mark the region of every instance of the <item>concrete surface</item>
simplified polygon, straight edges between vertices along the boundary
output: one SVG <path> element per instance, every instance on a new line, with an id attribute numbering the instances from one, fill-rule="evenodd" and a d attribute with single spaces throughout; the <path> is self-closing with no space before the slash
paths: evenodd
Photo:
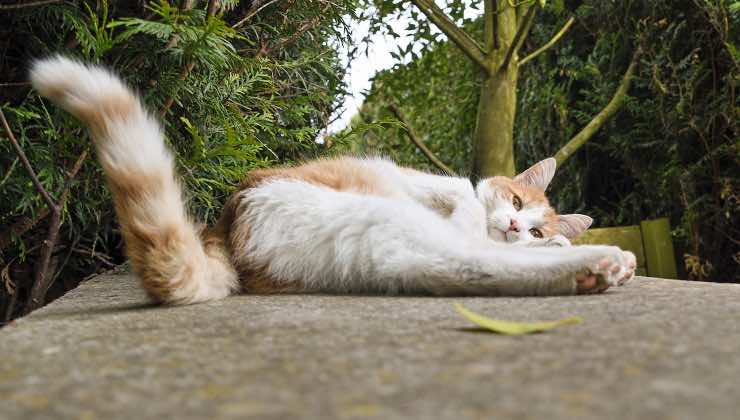
<path id="1" fill-rule="evenodd" d="M 598 296 L 538 298 L 457 298 L 317 296 L 238 296 L 214 303 L 175 308 L 151 307 L 131 276 L 113 275 L 94 278 L 47 307 L 0 330 L 0 418 L 5 419 L 276 419 L 280 418 L 545 419 L 738 419 L 740 408 L 740 286 L 639 278 L 629 285 Z M 451 307 L 456 300 L 483 314 L 502 319 L 541 320 L 581 315 L 586 322 L 537 335 L 508 337 L 477 331 Z"/>

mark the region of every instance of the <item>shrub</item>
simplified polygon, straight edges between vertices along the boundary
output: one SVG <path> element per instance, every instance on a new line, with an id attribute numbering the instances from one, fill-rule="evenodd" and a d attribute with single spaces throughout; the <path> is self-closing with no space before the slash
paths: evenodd
<path id="1" fill-rule="evenodd" d="M 162 116 L 167 141 L 177 153 L 177 162 L 188 192 L 193 213 L 206 222 L 217 218 L 221 204 L 248 170 L 311 157 L 324 151 L 316 141 L 344 93 L 344 69 L 337 54 L 337 45 L 349 37 L 342 17 L 354 13 L 352 0 L 296 2 L 185 0 L 173 5 L 164 0 L 152 2 L 109 2 L 104 0 L 68 2 L 0 11 L 1 56 L 0 102 L 15 134 L 47 191 L 58 196 L 70 166 L 90 145 L 81 123 L 37 96 L 26 83 L 28 63 L 34 58 L 60 52 L 114 68 L 141 93 L 150 110 Z M 63 212 L 63 223 L 59 241 L 53 253 L 50 273 L 57 279 L 49 290 L 49 299 L 62 294 L 82 278 L 123 262 L 121 241 L 102 174 L 94 158 L 88 158 L 71 184 L 71 194 Z M 0 287 L 0 320 L 13 318 L 23 310 L 49 215 L 44 204 L 3 133 L 0 142 L 0 267 L 4 287 Z"/>

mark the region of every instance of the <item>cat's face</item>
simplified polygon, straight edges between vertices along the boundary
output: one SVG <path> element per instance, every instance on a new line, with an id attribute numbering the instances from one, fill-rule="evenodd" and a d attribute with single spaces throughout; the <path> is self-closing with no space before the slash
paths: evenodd
<path id="1" fill-rule="evenodd" d="M 477 184 L 476 191 L 478 198 L 486 208 L 488 234 L 491 239 L 503 242 L 517 242 L 549 237 L 560 234 L 568 238 L 574 238 L 587 229 L 593 220 L 588 216 L 578 214 L 558 215 L 550 205 L 545 195 L 545 190 L 553 177 L 556 165 L 555 159 L 549 158 L 534 165 L 512 179 L 501 176 L 484 179 Z"/>

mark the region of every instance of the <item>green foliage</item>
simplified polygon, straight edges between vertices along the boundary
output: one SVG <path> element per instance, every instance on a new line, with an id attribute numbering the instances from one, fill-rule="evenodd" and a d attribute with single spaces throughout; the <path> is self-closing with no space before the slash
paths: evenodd
<path id="1" fill-rule="evenodd" d="M 594 215 L 598 226 L 633 225 L 644 219 L 667 216 L 671 219 L 676 246 L 685 262 L 685 276 L 694 279 L 740 282 L 740 219 L 740 144 L 737 91 L 740 75 L 737 51 L 740 45 L 740 2 L 699 0 L 675 2 L 550 2 L 539 15 L 522 50 L 521 57 L 546 43 L 573 13 L 578 21 L 557 45 L 520 68 L 515 141 L 517 164 L 519 169 L 556 152 L 610 101 L 637 46 L 644 50 L 631 90 L 622 110 L 559 170 L 549 194 L 561 211 L 579 211 Z M 433 152 L 456 171 L 466 173 L 478 99 L 479 78 L 475 67 L 450 43 L 431 42 L 419 58 L 377 76 L 359 119 L 368 123 L 388 115 L 385 96 L 392 97 Z M 387 154 L 408 165 L 435 170 L 401 131 L 370 130 L 355 138 L 354 150 Z M 464 27 L 474 38 L 481 39 L 482 22 L 471 22 Z"/>
<path id="2" fill-rule="evenodd" d="M 476 75 L 476 68 L 455 46 L 448 43 L 436 42 L 423 52 L 419 58 L 410 62 L 379 73 L 374 77 L 373 86 L 358 116 L 361 121 L 367 123 L 393 116 L 386 105 L 389 98 L 397 103 L 406 118 L 420 135 L 427 146 L 450 167 L 458 173 L 468 173 L 472 140 L 479 94 L 479 85 Z M 440 171 L 410 142 L 402 126 L 395 129 L 367 130 L 352 143 L 354 152 L 389 156 L 404 164 L 435 172 Z M 470 34 L 479 35 L 483 29 L 479 21 L 465 27 Z"/>
<path id="3" fill-rule="evenodd" d="M 685 263 L 686 275 L 691 279 L 740 282 L 738 239 L 740 177 L 737 85 L 740 80 L 740 67 L 731 50 L 738 42 L 740 15 L 731 13 L 733 2 L 713 1 L 658 2 L 632 4 L 584 2 L 576 11 L 579 24 L 557 47 L 523 68 L 520 77 L 526 95 L 521 96 L 517 129 L 517 156 L 520 166 L 540 156 L 552 154 L 609 101 L 636 47 L 640 44 L 644 51 L 630 94 L 621 112 L 596 134 L 560 171 L 552 188 L 554 199 L 561 208 L 588 211 L 602 226 L 633 224 L 645 219 L 669 215 L 674 228 L 673 235 Z M 530 41 L 533 46 L 545 42 L 563 20 L 563 16 L 553 13 L 542 16 L 542 24 L 534 28 Z"/>
<path id="4" fill-rule="evenodd" d="M 136 87 L 153 113 L 162 112 L 166 140 L 176 152 L 178 166 L 190 198 L 190 205 L 199 220 L 214 221 L 225 198 L 250 169 L 314 157 L 326 149 L 316 142 L 344 93 L 343 70 L 336 46 L 349 38 L 345 17 L 354 13 L 354 1 L 312 0 L 289 5 L 276 2 L 256 12 L 266 2 L 250 1 L 223 1 L 221 11 L 209 17 L 206 1 L 195 1 L 191 10 L 165 0 L 157 0 L 144 7 L 132 2 L 81 1 L 56 3 L 38 8 L 26 8 L 0 13 L 0 35 L 9 42 L 3 44 L 0 65 L 0 83 L 12 83 L 0 93 L 0 102 L 13 130 L 46 189 L 55 197 L 60 194 L 68 168 L 89 145 L 87 133 L 75 119 L 39 98 L 24 82 L 29 60 L 61 51 L 87 61 L 104 63 L 116 69 L 132 86 Z M 65 291 L 86 275 L 122 261 L 121 245 L 109 196 L 94 157 L 88 158 L 72 185 L 71 195 L 65 210 L 60 242 L 52 257 L 59 279 L 50 290 L 51 298 Z M 0 323 L 5 314 L 14 284 L 19 305 L 25 301 L 40 243 L 46 232 L 45 219 L 17 235 L 10 231 L 26 218 L 33 219 L 43 214 L 45 207 L 3 133 L 0 137 L 0 245 L 0 270 L 6 269 L 0 284 Z"/>
<path id="5" fill-rule="evenodd" d="M 438 44 L 444 40 L 444 36 L 434 26 L 410 1 L 382 0 L 361 0 L 361 11 L 358 18 L 368 23 L 368 34 L 361 45 L 369 46 L 368 42 L 373 34 L 380 34 L 397 39 L 401 38 L 402 34 L 396 33 L 393 23 L 404 17 L 410 21 L 404 30 L 413 42 L 403 47 L 399 45 L 396 51 L 390 53 L 395 59 L 400 60 L 407 58 L 418 59 L 420 51 L 425 52 L 435 49 Z M 474 19 L 464 16 L 465 9 L 483 10 L 482 2 L 475 0 L 446 0 L 443 8 L 448 17 L 459 26 L 468 26 L 474 23 Z M 482 39 L 482 34 L 479 32 L 473 35 L 475 39 Z M 515 1 L 517 4 L 530 2 L 534 0 Z"/>

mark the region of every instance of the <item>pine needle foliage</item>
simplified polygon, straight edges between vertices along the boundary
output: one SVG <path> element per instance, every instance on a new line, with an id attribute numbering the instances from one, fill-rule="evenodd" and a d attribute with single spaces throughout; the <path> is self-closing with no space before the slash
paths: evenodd
<path id="1" fill-rule="evenodd" d="M 354 1 L 317 0 L 273 2 L 262 0 L 221 1 L 216 13 L 209 14 L 210 1 L 181 1 L 117 2 L 102 0 L 78 0 L 0 12 L 0 102 L 13 130 L 44 186 L 53 195 L 60 193 L 68 168 L 91 143 L 84 128 L 73 118 L 38 97 L 26 82 L 28 64 L 32 59 L 59 52 L 114 68 L 141 94 L 151 112 L 162 116 L 167 141 L 174 150 L 193 212 L 204 222 L 214 221 L 223 202 L 249 170 L 310 158 L 326 152 L 316 141 L 346 92 L 342 81 L 345 70 L 338 56 L 338 45 L 349 40 L 345 17 L 354 15 Z M 101 170 L 91 156 L 73 181 L 70 199 L 64 211 L 61 238 L 53 255 L 55 281 L 47 296 L 54 299 L 88 275 L 111 267 L 123 261 L 120 238 Z M 0 323 L 17 315 L 22 309 L 46 227 L 45 207 L 3 133 L 0 143 Z"/>

